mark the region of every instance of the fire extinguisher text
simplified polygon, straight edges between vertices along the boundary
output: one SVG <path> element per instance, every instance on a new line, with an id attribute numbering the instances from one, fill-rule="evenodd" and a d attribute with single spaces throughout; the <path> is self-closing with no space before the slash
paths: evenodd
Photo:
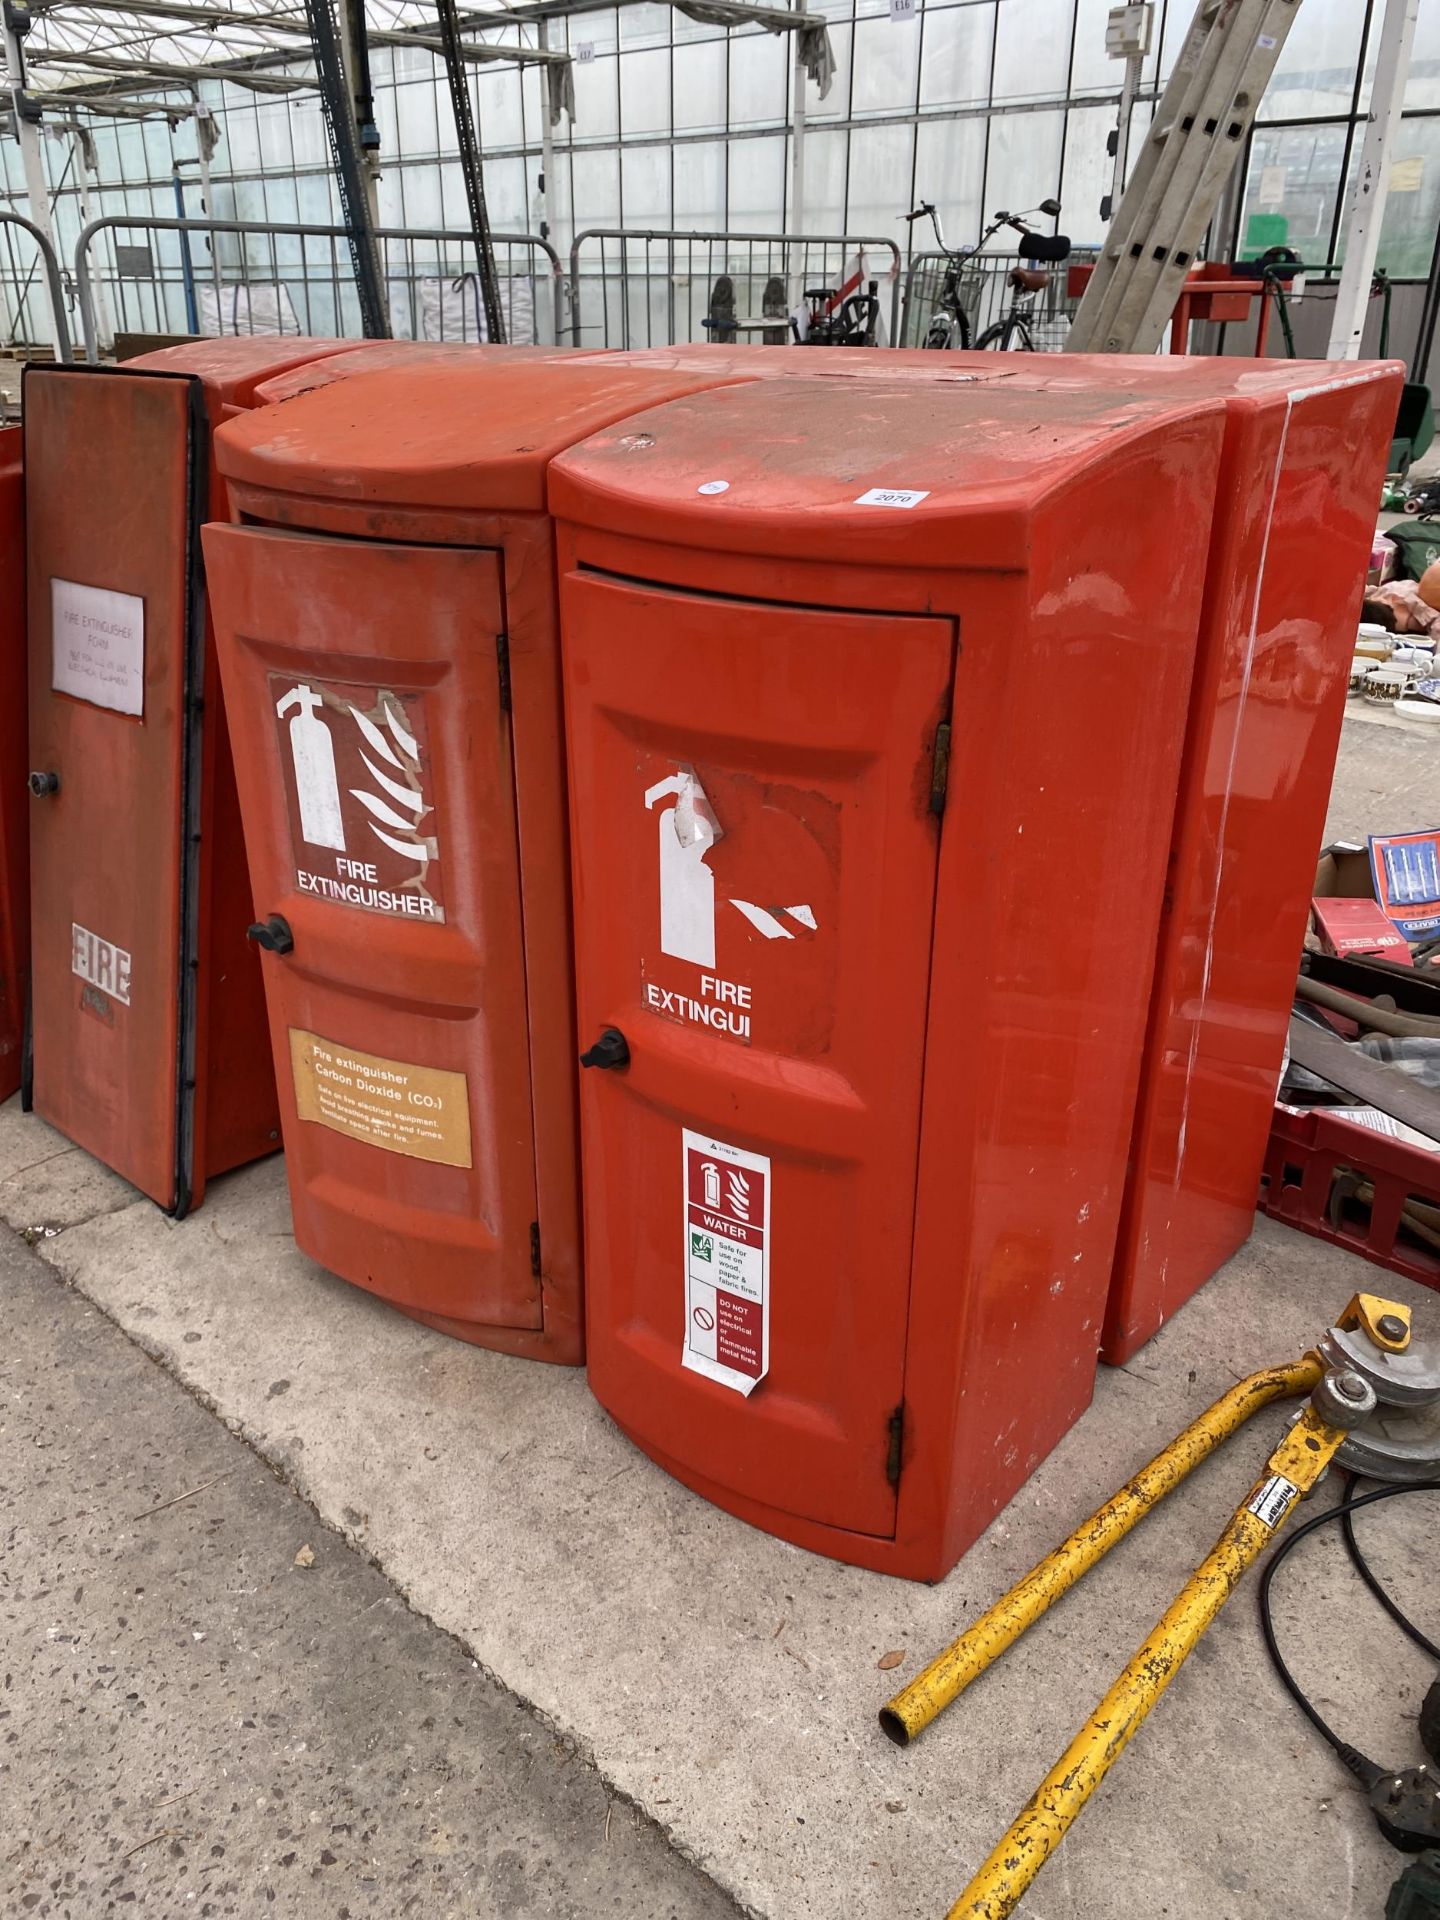
<path id="1" fill-rule="evenodd" d="M 662 987 L 652 982 L 644 983 L 644 1002 L 656 1011 L 675 1019 L 703 1025 L 748 1041 L 751 1034 L 751 987 L 702 973 L 699 1000 L 687 994 Z"/>

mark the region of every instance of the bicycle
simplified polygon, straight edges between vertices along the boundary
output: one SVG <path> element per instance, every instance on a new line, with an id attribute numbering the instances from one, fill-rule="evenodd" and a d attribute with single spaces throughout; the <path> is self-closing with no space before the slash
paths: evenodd
<path id="1" fill-rule="evenodd" d="M 804 331 L 793 316 L 790 323 L 795 344 L 807 346 L 875 346 L 879 313 L 878 282 L 872 279 L 863 293 L 858 291 L 840 300 L 838 290 L 822 288 L 806 289 L 805 298 L 809 304 Z"/>
<path id="2" fill-rule="evenodd" d="M 1062 211 L 1058 199 L 1048 198 L 1025 214 L 998 211 L 975 245 L 952 250 L 946 243 L 938 209 L 931 203 L 923 203 L 902 218 L 911 223 L 929 216 L 946 266 L 938 305 L 927 326 L 924 348 L 961 351 L 971 347 L 971 325 L 967 306 L 979 299 L 987 270 L 982 261 L 984 247 L 1002 227 L 1009 226 L 1020 235 L 1020 260 L 1033 264 L 1014 267 L 1007 278 L 1014 295 L 1010 310 L 981 334 L 975 349 L 1034 350 L 1032 322 L 1034 300 L 1049 284 L 1049 275 L 1032 263 L 1063 260 L 1071 250 L 1068 236 L 1047 236 L 1035 233 L 1025 222 L 1037 213 L 1053 219 Z"/>

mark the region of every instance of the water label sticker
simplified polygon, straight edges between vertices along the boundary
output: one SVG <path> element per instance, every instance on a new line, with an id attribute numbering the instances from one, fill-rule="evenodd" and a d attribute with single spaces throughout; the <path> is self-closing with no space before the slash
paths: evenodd
<path id="1" fill-rule="evenodd" d="M 130 999 L 132 962 L 130 953 L 75 923 L 71 925 L 71 970 L 74 975 L 120 1004 L 129 1007 Z"/>
<path id="2" fill-rule="evenodd" d="M 748 1397 L 768 1371 L 769 1259 L 771 1163 L 768 1158 L 686 1129 L 682 1135 L 685 1330 L 682 1365 Z"/>
<path id="3" fill-rule="evenodd" d="M 144 709 L 144 602 L 142 597 L 51 577 L 52 690 L 115 712 L 140 718 Z"/>
<path id="4" fill-rule="evenodd" d="M 268 676 L 289 818 L 297 890 L 318 898 L 389 916 L 441 923 L 446 919 L 441 882 L 440 846 L 423 697 L 419 693 L 328 683 L 275 673 Z"/>
<path id="5" fill-rule="evenodd" d="M 1247 1508 L 1271 1531 L 1281 1524 L 1299 1497 L 1299 1488 L 1286 1477 L 1276 1474 L 1269 1477 L 1251 1498 Z"/>
<path id="6" fill-rule="evenodd" d="M 854 504 L 877 507 L 911 509 L 930 496 L 929 490 L 919 490 L 888 488 L 871 488 L 856 498 Z"/>
<path id="7" fill-rule="evenodd" d="M 473 1166 L 467 1081 L 463 1074 L 375 1056 L 331 1041 L 308 1030 L 288 1030 L 296 1108 L 299 1118 L 387 1151 L 441 1165 L 468 1168 Z"/>

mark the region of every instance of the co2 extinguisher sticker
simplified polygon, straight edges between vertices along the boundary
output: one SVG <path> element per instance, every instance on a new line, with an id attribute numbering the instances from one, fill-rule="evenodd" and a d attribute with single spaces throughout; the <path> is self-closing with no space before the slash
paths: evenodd
<path id="1" fill-rule="evenodd" d="M 683 1130 L 684 1232 L 686 1329 L 681 1364 L 748 1397 L 768 1371 L 769 1259 L 771 1161 L 765 1157 L 688 1130 Z"/>
<path id="2" fill-rule="evenodd" d="M 269 676 L 290 825 L 297 891 L 373 913 L 437 923 L 445 922 L 441 852 L 423 696 L 418 693 L 331 683 L 275 673 Z"/>
<path id="3" fill-rule="evenodd" d="M 377 1056 L 337 1044 L 307 1030 L 288 1030 L 296 1108 L 299 1118 L 383 1149 L 436 1164 L 467 1168 L 472 1165 L 468 1088 L 465 1075 Z"/>

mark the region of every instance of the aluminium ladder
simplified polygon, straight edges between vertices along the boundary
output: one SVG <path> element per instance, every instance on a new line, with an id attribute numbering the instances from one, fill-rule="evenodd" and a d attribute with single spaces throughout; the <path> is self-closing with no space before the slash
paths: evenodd
<path id="1" fill-rule="evenodd" d="M 1065 350 L 1075 352 L 1146 353 L 1158 349 L 1179 293 L 1229 178 L 1241 156 L 1251 124 L 1301 0 L 1201 0 L 1073 322 Z"/>

